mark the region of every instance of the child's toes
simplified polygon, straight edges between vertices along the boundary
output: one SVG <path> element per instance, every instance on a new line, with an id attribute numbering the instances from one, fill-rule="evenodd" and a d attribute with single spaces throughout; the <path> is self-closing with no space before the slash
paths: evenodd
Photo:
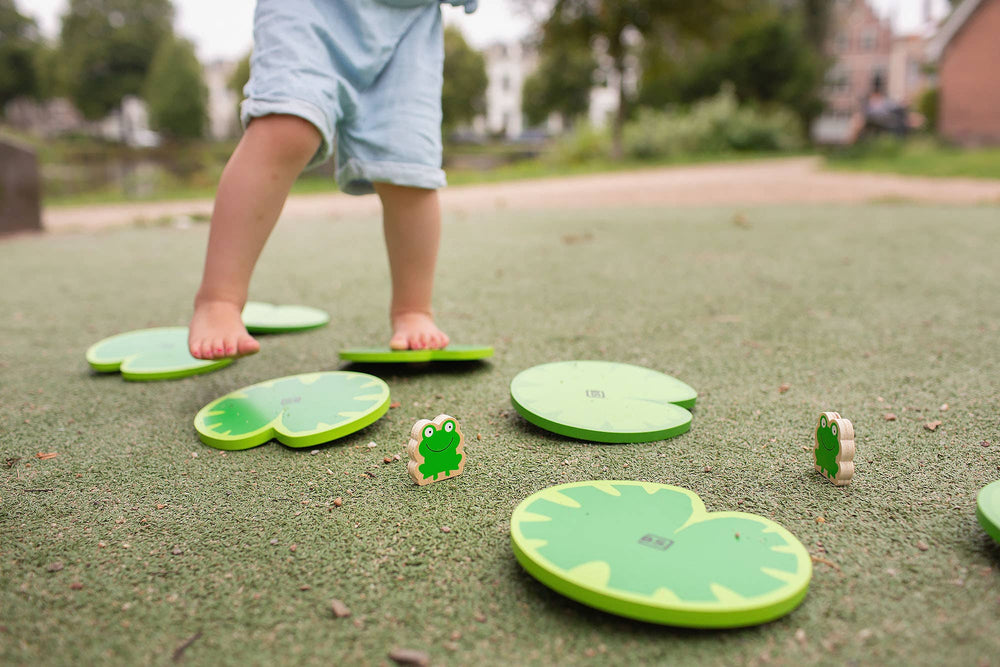
<path id="1" fill-rule="evenodd" d="M 389 347 L 393 350 L 404 350 L 409 349 L 409 341 L 403 333 L 396 333 L 390 340 Z"/>
<path id="2" fill-rule="evenodd" d="M 240 337 L 235 346 L 234 354 L 242 355 L 248 355 L 253 354 L 259 351 L 260 347 L 259 343 L 252 337 L 248 335 L 245 335 Z"/>

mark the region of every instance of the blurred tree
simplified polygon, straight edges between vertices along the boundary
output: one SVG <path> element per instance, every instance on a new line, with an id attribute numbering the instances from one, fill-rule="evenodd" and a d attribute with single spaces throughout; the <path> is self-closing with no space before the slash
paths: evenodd
<path id="1" fill-rule="evenodd" d="M 170 139 L 198 139 L 204 135 L 207 123 L 207 108 L 208 92 L 204 80 L 203 68 L 197 58 L 192 44 L 186 40 L 167 37 L 162 41 L 153 58 L 145 85 L 145 98 L 148 105 L 151 126 Z"/>
<path id="2" fill-rule="evenodd" d="M 572 124 L 575 119 L 588 111 L 590 95 L 597 63 L 591 49 L 572 44 L 561 44 L 544 52 L 538 68 L 525 81 L 522 93 L 522 109 L 531 125 L 543 124 L 551 113 L 560 113 L 568 124 Z"/>
<path id="3" fill-rule="evenodd" d="M 556 0 L 549 17 L 543 24 L 542 53 L 571 44 L 581 48 L 593 48 L 595 41 L 603 42 L 617 85 L 618 108 L 613 125 L 613 157 L 620 158 L 623 154 L 623 127 L 629 112 L 630 101 L 626 88 L 626 71 L 637 44 L 650 41 L 675 42 L 682 38 L 710 39 L 716 33 L 722 19 L 740 11 L 745 4 L 736 0 L 702 0 L 698 3 L 687 0 Z"/>
<path id="4" fill-rule="evenodd" d="M 38 97 L 40 90 L 37 63 L 37 55 L 42 47 L 41 41 L 35 22 L 31 19 L 20 14 L 12 0 L 0 0 L 0 108 L 13 98 L 21 96 Z"/>
<path id="5" fill-rule="evenodd" d="M 250 77 L 250 64 L 251 54 L 247 53 L 237 64 L 227 81 L 227 86 L 241 101 L 244 97 L 243 90 Z"/>
<path id="6" fill-rule="evenodd" d="M 639 105 L 659 108 L 672 103 L 688 103 L 717 94 L 724 82 L 731 82 L 740 101 L 783 105 L 793 110 L 806 127 L 823 110 L 822 87 L 828 61 L 824 48 L 830 18 L 828 0 L 760 0 L 747 3 L 745 13 L 728 22 L 724 36 L 714 49 L 697 44 L 648 44 L 644 50 Z"/>
<path id="7" fill-rule="evenodd" d="M 163 40 L 171 36 L 174 11 L 171 0 L 69 0 L 69 7 L 62 19 L 60 57 L 64 64 L 68 92 L 72 100 L 85 116 L 92 119 L 99 118 L 120 105 L 123 96 L 141 94 L 154 53 Z"/>
<path id="8" fill-rule="evenodd" d="M 444 35 L 444 56 L 442 102 L 443 126 L 446 132 L 453 129 L 462 123 L 470 121 L 485 108 L 485 94 L 488 82 L 484 57 L 480 52 L 470 47 L 457 27 L 447 26 Z"/>
<path id="9" fill-rule="evenodd" d="M 704 53 L 686 68 L 660 70 L 653 66 L 644 70 L 640 103 L 659 107 L 672 102 L 688 103 L 717 94 L 724 82 L 732 83 L 739 101 L 782 105 L 794 111 L 806 127 L 824 109 L 821 93 L 826 66 L 825 59 L 806 39 L 804 34 L 788 16 L 768 10 L 739 22 L 724 48 Z"/>

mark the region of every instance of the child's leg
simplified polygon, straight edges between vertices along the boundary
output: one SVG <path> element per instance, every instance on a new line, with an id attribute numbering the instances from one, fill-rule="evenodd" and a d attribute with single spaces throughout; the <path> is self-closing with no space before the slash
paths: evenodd
<path id="1" fill-rule="evenodd" d="M 192 357 L 211 359 L 251 354 L 259 350 L 259 344 L 246 332 L 241 316 L 252 271 L 262 249 L 277 220 L 289 191 L 296 178 L 316 152 L 321 142 L 320 134 L 312 124 L 298 117 L 285 115 L 269 115 L 252 120 L 224 170 L 217 193 L 212 219 L 202 282 L 195 299 L 195 311 L 189 329 L 189 346 Z"/>
<path id="2" fill-rule="evenodd" d="M 434 323 L 431 310 L 433 279 L 441 227 L 439 202 L 436 190 L 400 186 L 376 182 L 374 186 L 383 204 L 384 231 L 389 259 L 392 284 L 392 300 L 390 314 L 393 332 L 389 347 L 395 349 L 437 349 L 448 345 L 449 339 Z"/>

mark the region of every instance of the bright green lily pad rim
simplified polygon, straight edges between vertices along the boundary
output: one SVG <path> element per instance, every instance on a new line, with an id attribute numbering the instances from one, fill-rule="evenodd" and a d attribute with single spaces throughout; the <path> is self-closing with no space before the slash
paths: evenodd
<path id="1" fill-rule="evenodd" d="M 119 372 L 124 379 L 132 381 L 151 381 L 177 379 L 215 371 L 232 363 L 235 359 L 202 360 L 190 357 L 190 364 L 166 368 L 135 370 L 136 363 L 143 354 L 141 350 L 124 356 L 103 354 L 101 349 L 125 338 L 139 338 L 147 333 L 158 336 L 172 332 L 186 344 L 188 331 L 187 327 L 158 327 L 121 333 L 101 340 L 91 346 L 84 355 L 88 363 L 96 372 L 107 373 Z"/>
<path id="2" fill-rule="evenodd" d="M 482 360 L 493 356 L 494 350 L 493 346 L 470 345 L 450 345 L 443 349 L 429 350 L 392 350 L 388 347 L 382 348 L 352 348 L 341 350 L 339 354 L 342 360 L 360 363 L 415 363 L 435 361 L 471 361 Z"/>
<path id="3" fill-rule="evenodd" d="M 244 307 L 242 317 L 247 330 L 251 333 L 289 333 L 310 330 L 323 327 L 329 323 L 331 317 L 327 312 L 310 306 L 292 305 L 277 305 L 261 302 L 247 302 Z M 289 313 L 294 313 L 295 317 L 289 317 Z"/>
<path id="4" fill-rule="evenodd" d="M 511 545 L 517 561 L 534 578 L 560 594 L 597 609 L 637 620 L 674 626 L 696 628 L 734 628 L 762 624 L 784 616 L 801 604 L 807 593 L 812 574 L 812 563 L 810 555 L 798 539 L 782 526 L 764 517 L 743 512 L 708 512 L 699 496 L 686 488 L 656 483 L 610 480 L 596 480 L 557 485 L 532 494 L 515 508 L 511 521 Z M 675 601 L 668 604 L 650 597 L 593 585 L 554 564 L 538 552 L 540 545 L 534 546 L 521 532 L 521 523 L 531 518 L 527 508 L 536 500 L 558 495 L 563 491 L 577 486 L 640 486 L 650 493 L 666 489 L 690 496 L 692 507 L 691 522 L 717 518 L 734 517 L 757 522 L 766 526 L 770 532 L 780 535 L 795 556 L 797 563 L 797 576 L 777 590 L 767 595 L 744 599 L 744 603 L 696 602 Z"/>
<path id="5" fill-rule="evenodd" d="M 1000 481 L 996 481 L 981 489 L 977 497 L 977 517 L 982 527 L 996 542 L 1000 543 Z"/>
<path id="6" fill-rule="evenodd" d="M 217 398 L 199 411 L 194 420 L 194 426 L 203 442 L 212 447 L 229 451 L 249 449 L 275 439 L 288 446 L 297 448 L 313 446 L 333 441 L 367 427 L 385 415 L 390 406 L 390 393 L 388 385 L 381 379 L 371 375 L 347 371 L 331 371 L 302 374 L 273 379 L 248 386 Z M 370 409 L 352 420 L 337 424 L 330 428 L 293 432 L 282 428 L 280 414 L 264 427 L 250 434 L 229 436 L 215 432 L 207 422 L 216 405 L 225 400 L 238 397 L 249 390 L 287 380 L 297 379 L 303 382 L 309 382 L 321 375 L 330 375 L 363 377 L 378 388 L 380 396 Z"/>
<path id="7" fill-rule="evenodd" d="M 624 363 L 589 360 L 553 362 L 532 367 L 518 373 L 510 383 L 510 397 L 513 407 L 524 419 L 541 428 L 560 435 L 587 441 L 613 444 L 638 443 L 668 439 L 685 433 L 691 429 L 692 415 L 689 411 L 696 404 L 697 392 L 681 380 L 651 369 Z M 639 396 L 640 402 L 660 403 L 657 424 L 635 422 L 635 414 L 626 407 L 621 407 L 613 418 L 617 422 L 601 429 L 584 423 L 594 416 L 598 404 L 589 404 L 584 391 L 588 389 L 609 389 L 604 383 L 610 373 L 630 375 L 626 384 L 637 386 L 641 379 L 657 384 L 646 396 Z M 567 378 L 572 378 L 572 388 L 581 396 L 566 399 Z M 593 381 L 580 377 L 592 376 Z M 624 386 L 618 385 L 614 389 L 619 390 Z M 590 384 L 577 386 L 581 382 Z"/>

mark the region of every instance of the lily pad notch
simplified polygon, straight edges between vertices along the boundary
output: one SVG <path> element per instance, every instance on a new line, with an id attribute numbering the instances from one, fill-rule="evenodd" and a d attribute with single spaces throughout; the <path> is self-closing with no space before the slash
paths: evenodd
<path id="1" fill-rule="evenodd" d="M 390 402 L 389 387 L 384 381 L 368 374 L 344 371 L 334 371 L 303 374 L 270 380 L 246 387 L 216 399 L 201 409 L 194 419 L 194 425 L 203 443 L 219 449 L 236 450 L 252 448 L 274 439 L 290 447 L 308 447 L 332 441 L 355 432 L 375 422 L 388 411 Z"/>
<path id="2" fill-rule="evenodd" d="M 694 628 L 729 628 L 756 625 L 779 618 L 795 609 L 805 599 L 812 573 L 811 558 L 803 545 L 785 528 L 765 517 L 739 512 L 708 512 L 700 498 L 690 490 L 668 485 L 629 481 L 587 481 L 549 487 L 528 497 L 515 509 L 511 521 L 511 544 L 516 559 L 528 573 L 560 594 L 599 610 L 647 622 Z"/>

